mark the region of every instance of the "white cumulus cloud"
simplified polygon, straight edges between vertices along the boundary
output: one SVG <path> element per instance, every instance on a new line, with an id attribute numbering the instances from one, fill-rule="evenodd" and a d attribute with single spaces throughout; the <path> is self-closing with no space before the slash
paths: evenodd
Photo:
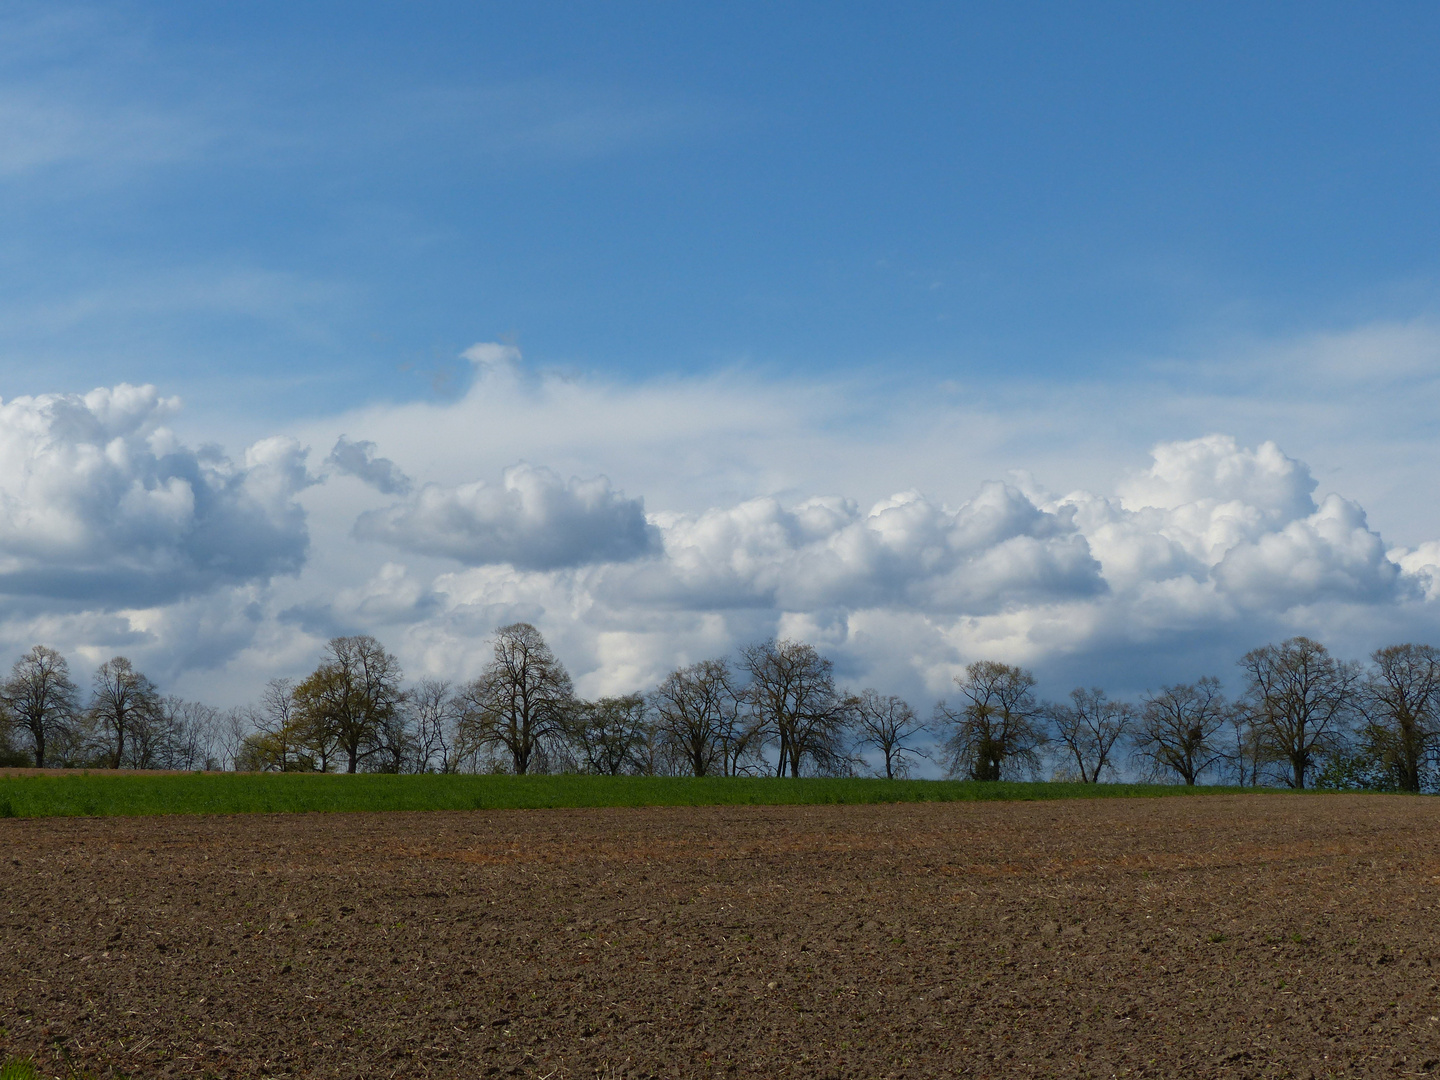
<path id="1" fill-rule="evenodd" d="M 295 440 L 279 436 L 253 445 L 238 464 L 215 449 L 194 450 L 178 442 L 162 423 L 179 408 L 178 400 L 160 397 L 153 387 L 122 385 L 81 394 L 49 394 L 0 402 L 0 594 L 74 600 L 99 607 L 153 605 L 224 584 L 235 584 L 298 571 L 305 560 L 308 538 L 304 512 L 293 497 L 307 483 L 303 449 Z"/>
<path id="2" fill-rule="evenodd" d="M 615 570 L 606 583 L 606 595 L 619 604 L 628 596 L 689 608 L 766 607 L 797 611 L 831 607 L 903 606 L 923 611 L 988 611 L 1039 599 L 1094 595 L 1106 588 L 1085 540 L 1072 526 L 1070 509 L 1044 512 L 1013 487 L 993 482 L 953 512 L 912 491 L 896 495 L 861 513 L 851 502 L 838 498 L 814 498 L 789 509 L 770 497 L 696 515 L 658 515 L 665 557 L 658 562 Z"/>
<path id="3" fill-rule="evenodd" d="M 1311 496 L 1317 485 L 1306 465 L 1285 455 L 1273 442 L 1246 449 L 1229 436 L 1211 435 L 1196 439 L 1156 445 L 1151 468 L 1120 483 L 1117 499 L 1107 500 L 1081 491 L 1061 501 L 1077 507 L 1077 520 L 1101 560 L 1107 581 L 1115 588 L 1136 588 L 1187 577 L 1239 608 L 1282 609 L 1329 600 L 1379 602 L 1401 598 L 1418 587 L 1388 555 L 1381 537 L 1369 528 L 1363 508 L 1333 493 L 1317 505 Z"/>
<path id="4" fill-rule="evenodd" d="M 355 535 L 422 554 L 446 556 L 470 565 L 505 563 L 524 569 L 545 570 L 596 562 L 617 562 L 638 559 L 655 549 L 655 533 L 646 521 L 643 500 L 626 498 L 603 477 L 565 480 L 551 469 L 522 463 L 504 471 L 501 485 L 474 482 L 452 487 L 427 483 L 411 500 L 360 515 Z"/>

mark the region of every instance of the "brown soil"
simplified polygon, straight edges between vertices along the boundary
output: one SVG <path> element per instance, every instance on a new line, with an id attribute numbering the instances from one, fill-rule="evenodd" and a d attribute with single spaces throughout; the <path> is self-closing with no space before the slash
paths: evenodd
<path id="1" fill-rule="evenodd" d="M 6 872 L 0 897 L 0 1048 L 107 1075 L 396 1077 L 953 1076 L 1346 1076 L 1423 1074 L 1440 1064 L 1439 800 L 1379 796 L 1207 798 L 839 807 L 670 809 L 0 821 Z"/>

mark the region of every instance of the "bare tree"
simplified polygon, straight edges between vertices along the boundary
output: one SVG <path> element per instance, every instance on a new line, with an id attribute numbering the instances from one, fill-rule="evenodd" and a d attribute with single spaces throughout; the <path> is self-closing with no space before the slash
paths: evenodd
<path id="1" fill-rule="evenodd" d="M 457 732 L 463 713 L 463 705 L 452 691 L 451 684 L 448 680 L 427 679 L 420 682 L 411 690 L 409 704 L 413 720 L 414 771 L 448 773 L 457 771 L 460 756 L 457 752 Z"/>
<path id="2" fill-rule="evenodd" d="M 353 636 L 330 639 L 324 659 L 315 672 L 294 689 L 295 711 L 299 726 L 309 733 L 311 745 L 327 763 L 326 741 L 331 739 L 345 756 L 348 774 L 357 772 L 361 763 L 388 746 L 389 726 L 406 700 L 401 685 L 403 677 L 399 661 L 371 636 Z"/>
<path id="3" fill-rule="evenodd" d="M 401 707 L 390 712 L 379 720 L 376 729 L 373 754 L 365 761 L 365 770 L 371 772 L 397 774 L 416 771 L 417 752 L 412 712 L 407 708 Z"/>
<path id="4" fill-rule="evenodd" d="M 1077 768 L 1082 782 L 1096 783 L 1107 768 L 1113 770 L 1112 753 L 1132 729 L 1136 718 L 1136 708 L 1129 703 L 1110 700 L 1105 691 L 1099 688 L 1076 688 L 1070 693 L 1071 703 L 1047 706 L 1058 739 Z"/>
<path id="5" fill-rule="evenodd" d="M 36 644 L 14 664 L 10 678 L 0 687 L 0 702 L 32 745 L 34 765 L 40 769 L 46 767 L 47 743 L 68 730 L 77 713 L 77 688 L 71 680 L 67 661 L 58 651 Z"/>
<path id="6" fill-rule="evenodd" d="M 910 741 L 927 733 L 929 727 L 917 718 L 909 704 L 896 695 L 882 696 L 876 689 L 866 688 L 852 702 L 858 745 L 876 748 L 883 755 L 885 778 L 908 777 L 912 758 L 926 758 L 928 754 L 910 745 Z"/>
<path id="7" fill-rule="evenodd" d="M 86 709 L 81 709 L 70 723 L 54 731 L 47 737 L 46 760 L 48 768 L 102 768 L 110 766 L 110 756 L 97 737 L 93 720 Z"/>
<path id="8" fill-rule="evenodd" d="M 1365 720 L 1361 736 L 1372 760 L 1399 790 L 1420 792 L 1440 747 L 1440 650 L 1428 645 L 1405 644 L 1379 649 L 1372 654 L 1372 668 L 1361 690 L 1360 700 Z"/>
<path id="9" fill-rule="evenodd" d="M 602 698 L 595 701 L 578 701 L 572 709 L 569 726 L 569 735 L 582 766 L 587 772 L 604 775 L 618 775 L 637 771 L 638 755 L 645 737 L 645 730 L 651 708 L 642 694 Z"/>
<path id="10" fill-rule="evenodd" d="M 741 666 L 751 679 L 745 694 L 755 725 L 773 740 L 778 750 L 777 775 L 800 776 L 806 765 L 819 773 L 847 774 L 854 765 L 845 749 L 845 738 L 852 719 L 847 701 L 835 691 L 832 662 L 806 643 L 773 639 L 745 647 L 741 652 Z"/>
<path id="11" fill-rule="evenodd" d="M 964 676 L 955 679 L 964 701 L 954 710 L 943 699 L 935 706 L 935 721 L 953 726 L 953 733 L 945 745 L 949 773 L 983 781 L 999 781 L 1019 765 L 1033 772 L 1039 765 L 1038 751 L 1046 742 L 1043 709 L 1034 696 L 1035 677 L 1024 668 L 991 661 L 981 661 L 968 665 Z"/>
<path id="12" fill-rule="evenodd" d="M 1188 785 L 1194 785 L 1198 777 L 1222 759 L 1222 750 L 1217 737 L 1233 713 L 1216 678 L 1206 677 L 1193 684 L 1179 684 L 1163 687 L 1158 694 L 1149 695 L 1143 703 L 1139 719 L 1133 735 L 1133 752 L 1159 774 L 1175 773 Z"/>
<path id="13" fill-rule="evenodd" d="M 290 678 L 275 678 L 266 683 L 258 707 L 246 716 L 253 724 L 254 732 L 250 735 L 251 757 L 249 764 L 262 771 L 314 771 L 317 757 L 307 744 L 305 724 L 298 712 L 295 683 Z"/>
<path id="14" fill-rule="evenodd" d="M 127 734 L 128 739 L 125 757 L 122 763 L 127 768 L 149 770 L 164 767 L 161 751 L 164 745 L 165 703 L 163 698 L 158 698 L 155 712 L 150 715 L 132 715 Z"/>
<path id="15" fill-rule="evenodd" d="M 154 685 L 123 656 L 118 656 L 101 665 L 94 676 L 92 696 L 87 715 L 100 741 L 101 753 L 111 769 L 134 764 L 138 745 L 142 759 L 148 752 L 148 730 L 161 715 L 161 699 Z"/>
<path id="16" fill-rule="evenodd" d="M 721 751 L 721 775 L 729 777 L 760 775 L 769 771 L 764 755 L 765 745 L 765 730 L 758 722 L 753 710 L 748 711 L 748 697 L 737 698 L 737 707 L 723 715 L 719 742 Z M 836 770 L 842 773 L 848 770 L 848 765 Z"/>
<path id="17" fill-rule="evenodd" d="M 471 746 L 507 752 L 514 772 L 522 775 L 543 762 L 549 742 L 563 739 L 574 696 L 570 677 L 533 624 L 517 623 L 497 629 L 494 640 L 493 658 L 480 677 L 463 687 L 460 694 L 465 706 L 464 733 Z"/>
<path id="18" fill-rule="evenodd" d="M 33 764 L 34 758 L 32 754 L 16 748 L 14 741 L 14 731 L 16 726 L 8 710 L 0 706 L 0 767 L 25 767 Z"/>
<path id="19" fill-rule="evenodd" d="M 252 741 L 260 735 L 262 726 L 259 712 L 253 704 L 229 708 L 217 714 L 215 721 L 215 745 L 217 752 L 216 768 L 237 771 L 265 771 L 274 768 L 273 764 L 261 761 L 251 754 Z"/>
<path id="20" fill-rule="evenodd" d="M 647 712 L 646 718 L 637 729 L 637 736 L 632 748 L 632 759 L 635 774 L 645 776 L 672 775 L 681 771 L 675 758 L 672 746 L 662 730 L 657 714 L 652 706 Z"/>
<path id="21" fill-rule="evenodd" d="M 734 688 L 732 673 L 725 659 L 699 661 L 671 672 L 651 694 L 659 730 L 678 761 L 683 761 L 691 775 L 729 774 L 732 757 L 727 742 L 737 737 L 742 703 Z"/>
<path id="22" fill-rule="evenodd" d="M 162 700 L 158 718 L 142 732 L 146 742 L 143 767 L 185 770 L 198 770 L 212 768 L 219 764 L 215 746 L 221 736 L 219 728 L 221 715 L 219 710 L 200 702 L 190 701 L 171 695 Z"/>
<path id="23" fill-rule="evenodd" d="M 1229 730 L 1228 745 L 1222 753 L 1223 758 L 1233 772 L 1238 786 L 1258 786 L 1267 761 L 1267 751 L 1259 733 L 1243 709 L 1231 707 L 1227 722 Z"/>
<path id="24" fill-rule="evenodd" d="M 1242 703 L 1269 757 L 1281 766 L 1280 779 L 1291 788 L 1304 789 L 1309 771 L 1319 758 L 1341 749 L 1359 705 L 1358 694 L 1361 673 L 1358 665 L 1336 660 L 1323 645 L 1305 637 L 1294 637 L 1277 645 L 1268 645 L 1247 653 L 1239 662 L 1247 676 L 1247 687 Z"/>

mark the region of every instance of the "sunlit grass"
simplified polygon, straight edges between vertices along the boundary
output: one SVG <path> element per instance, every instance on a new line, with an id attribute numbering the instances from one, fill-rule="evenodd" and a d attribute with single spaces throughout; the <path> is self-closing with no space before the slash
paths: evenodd
<path id="1" fill-rule="evenodd" d="M 226 773 L 158 774 L 124 772 L 0 777 L 0 817 L 21 817 L 446 810 L 666 806 L 848 804 L 1180 796 L 1257 790 L 1206 786 L 1191 788 L 1174 785 L 937 781 L 933 780 L 627 777 L 568 775 L 555 776 L 234 774 Z"/>

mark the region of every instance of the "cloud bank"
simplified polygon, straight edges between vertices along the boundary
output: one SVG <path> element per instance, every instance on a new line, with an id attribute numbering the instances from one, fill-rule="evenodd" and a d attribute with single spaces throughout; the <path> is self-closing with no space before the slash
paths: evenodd
<path id="1" fill-rule="evenodd" d="M 1333 493 L 1316 502 L 1310 469 L 1271 443 L 1246 448 L 1229 436 L 1213 435 L 1155 446 L 1150 466 L 1119 479 L 1111 495 L 1078 490 L 1062 495 L 990 481 L 954 509 L 908 491 L 861 509 L 843 497 L 813 497 L 789 506 L 771 497 L 691 514 L 655 513 L 661 550 L 630 563 L 596 563 L 543 574 L 513 564 L 441 573 L 434 583 L 443 616 L 457 627 L 514 614 L 544 620 L 575 642 L 608 690 L 656 679 L 668 666 L 767 632 L 805 636 L 831 649 L 854 679 L 897 679 L 913 691 L 942 692 L 950 676 L 975 658 L 999 658 L 1063 671 L 1097 663 L 1131 684 L 1198 677 L 1272 635 L 1304 631 L 1354 641 L 1356 627 L 1392 624 L 1393 635 L 1435 626 L 1434 546 L 1413 552 L 1387 548 L 1358 505 Z M 1178 669 L 1165 654 L 1189 650 L 1191 667 Z M 419 631 L 436 645 L 432 627 Z"/>
<path id="2" fill-rule="evenodd" d="M 993 658 L 1035 666 L 1048 694 L 1100 683 L 1120 693 L 1230 670 L 1249 647 L 1304 632 L 1351 656 L 1400 640 L 1440 640 L 1440 538 L 1387 542 L 1363 505 L 1374 485 L 1352 487 L 1330 459 L 1300 460 L 1281 441 L 1200 430 L 1090 460 L 1077 448 L 1066 467 L 1009 471 L 1000 454 L 1027 468 L 1059 458 L 1024 454 L 1018 420 L 914 400 L 888 402 L 865 386 L 802 387 L 763 378 L 719 376 L 624 386 L 524 369 L 511 346 L 469 349 L 477 377 L 466 395 L 447 403 L 376 406 L 259 439 L 238 455 L 189 445 L 171 432 L 179 405 L 145 386 L 16 399 L 0 405 L 0 585 L 13 601 L 0 620 L 0 641 L 16 653 L 39 640 L 93 662 L 122 651 L 181 691 L 229 703 L 245 700 L 272 675 L 305 673 L 331 633 L 374 633 L 399 653 L 410 674 L 465 678 L 479 669 L 492 628 L 521 618 L 541 626 L 589 695 L 643 689 L 673 668 L 772 634 L 806 638 L 828 652 L 847 683 L 906 695 L 922 706 L 970 661 Z"/>

